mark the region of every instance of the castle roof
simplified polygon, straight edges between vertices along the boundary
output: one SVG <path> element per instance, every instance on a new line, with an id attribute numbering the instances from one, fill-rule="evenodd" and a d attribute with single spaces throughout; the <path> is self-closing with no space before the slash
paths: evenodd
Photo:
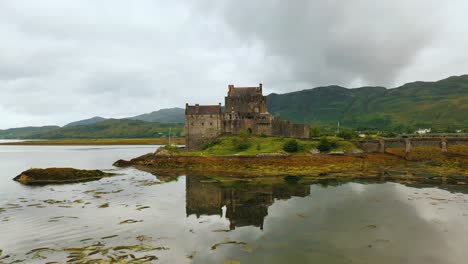
<path id="1" fill-rule="evenodd" d="M 229 85 L 228 88 L 228 96 L 234 97 L 253 96 L 262 95 L 262 84 L 261 84 L 257 87 L 234 87 L 234 85 Z"/>
<path id="2" fill-rule="evenodd" d="M 220 114 L 221 112 L 221 106 L 219 105 L 198 105 L 198 104 L 193 106 L 187 105 L 186 106 L 186 114 L 192 115 L 194 114 L 198 114 L 202 115 L 207 114 Z"/>

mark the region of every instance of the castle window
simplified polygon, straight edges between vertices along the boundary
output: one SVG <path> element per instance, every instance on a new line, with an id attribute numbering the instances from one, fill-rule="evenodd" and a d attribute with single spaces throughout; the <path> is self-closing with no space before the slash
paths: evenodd
<path id="1" fill-rule="evenodd" d="M 214 123 L 210 122 L 210 126 L 214 125 L 212 124 Z"/>
<path id="2" fill-rule="evenodd" d="M 202 126 L 204 126 L 204 123 L 202 121 Z"/>

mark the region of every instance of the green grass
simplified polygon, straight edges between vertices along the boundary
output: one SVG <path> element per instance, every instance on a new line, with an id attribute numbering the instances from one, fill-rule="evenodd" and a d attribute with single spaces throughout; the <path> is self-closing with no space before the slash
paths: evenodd
<path id="1" fill-rule="evenodd" d="M 200 151 L 190 152 L 193 155 L 247 155 L 268 154 L 284 152 L 283 147 L 286 142 L 290 140 L 290 138 L 276 137 L 264 137 L 251 135 L 247 137 L 235 136 L 224 136 L 217 139 L 206 148 Z M 300 155 L 308 152 L 312 149 L 316 149 L 319 144 L 319 140 L 301 140 L 297 139 L 301 150 L 293 154 L 296 155 Z M 337 142 L 337 146 L 336 151 L 344 151 L 356 148 L 351 142 L 335 137 L 329 137 L 329 139 Z M 247 140 L 249 144 L 248 148 L 244 150 L 239 150 L 236 143 L 243 140 Z"/>

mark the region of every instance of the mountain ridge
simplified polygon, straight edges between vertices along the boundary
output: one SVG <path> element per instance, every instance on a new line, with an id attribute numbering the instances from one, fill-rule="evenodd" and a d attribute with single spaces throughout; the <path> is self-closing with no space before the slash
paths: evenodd
<path id="1" fill-rule="evenodd" d="M 342 125 L 361 130 L 371 129 L 401 131 L 411 130 L 416 127 L 429 127 L 437 129 L 460 128 L 468 129 L 468 74 L 459 76 L 452 76 L 438 81 L 430 82 L 416 81 L 393 88 L 387 88 L 379 86 L 367 86 L 355 88 L 347 88 L 337 85 L 323 86 L 280 94 L 272 93 L 267 96 L 268 111 L 277 117 L 299 123 L 308 123 L 314 126 L 335 126 L 339 121 Z M 122 124 L 114 121 L 114 125 L 122 127 L 131 120 L 152 123 L 157 127 L 161 124 L 168 123 L 175 127 L 180 127 L 184 122 L 184 108 L 173 107 L 122 119 L 108 119 L 98 116 L 69 123 L 62 128 L 85 126 L 91 126 L 87 129 L 96 129 L 92 125 L 111 120 L 121 120 Z M 39 134 L 52 135 L 52 130 L 62 129 L 57 126 L 45 126 L 43 127 L 28 127 L 0 130 L 0 138 L 7 138 L 44 137 Z M 126 132 L 116 130 L 116 134 L 106 134 L 112 137 L 118 137 Z"/>

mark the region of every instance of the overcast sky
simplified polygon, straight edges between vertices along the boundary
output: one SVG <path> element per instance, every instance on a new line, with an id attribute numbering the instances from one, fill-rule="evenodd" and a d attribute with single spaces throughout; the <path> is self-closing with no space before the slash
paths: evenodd
<path id="1" fill-rule="evenodd" d="M 367 85 L 393 87 L 416 80 L 431 81 L 468 73 L 468 25 L 467 18 L 468 2 L 464 0 L 398 0 L 386 1 L 364 0 L 297 0 L 293 1 L 275 0 L 199 0 L 136 1 L 104 0 L 1 0 L 0 5 L 0 129 L 30 125 L 63 124 L 97 115 L 107 117 L 124 117 L 175 106 L 182 107 L 187 103 L 217 103 L 222 101 L 229 83 L 241 86 L 264 84 L 264 93 L 294 91 L 324 85 L 336 84 L 348 87 Z"/>

